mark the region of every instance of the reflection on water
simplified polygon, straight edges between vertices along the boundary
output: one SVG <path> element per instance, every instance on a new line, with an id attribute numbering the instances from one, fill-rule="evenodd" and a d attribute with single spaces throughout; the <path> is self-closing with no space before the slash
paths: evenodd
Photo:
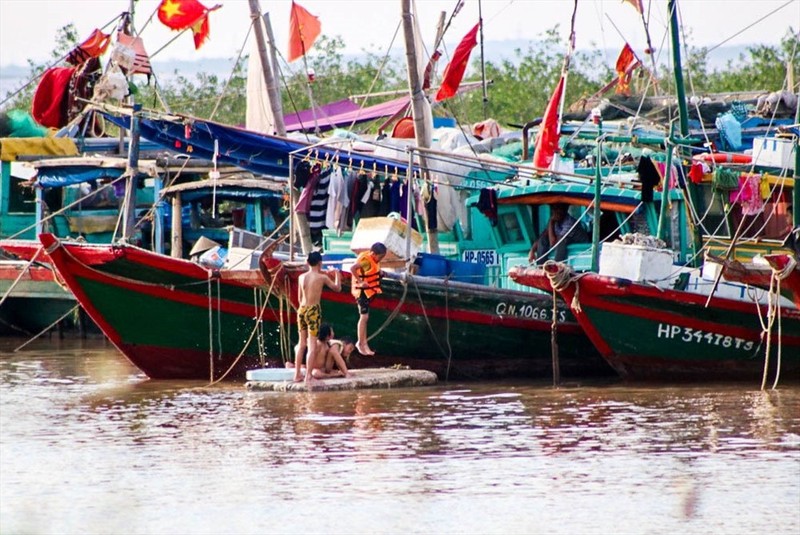
<path id="1" fill-rule="evenodd" d="M 599 384 L 558 389 L 528 382 L 454 383 L 416 389 L 317 393 L 267 393 L 246 391 L 239 383 L 208 387 L 202 382 L 149 382 L 103 341 L 41 342 L 15 354 L 9 351 L 18 344 L 0 339 L 0 527 L 2 533 L 399 533 L 593 533 L 754 532 L 797 533 L 800 529 L 800 388 L 790 385 L 772 393 L 738 385 L 663 387 Z"/>

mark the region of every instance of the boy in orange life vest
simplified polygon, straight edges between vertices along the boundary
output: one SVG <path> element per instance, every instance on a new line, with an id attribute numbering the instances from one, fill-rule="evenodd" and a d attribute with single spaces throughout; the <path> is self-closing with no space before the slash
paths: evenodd
<path id="1" fill-rule="evenodd" d="M 371 300 L 378 294 L 382 293 L 380 285 L 382 274 L 380 267 L 380 261 L 385 257 L 387 250 L 383 243 L 377 242 L 367 251 L 360 253 L 351 269 L 352 276 L 351 291 L 356 300 L 359 310 L 359 318 L 357 326 L 358 339 L 355 348 L 362 354 L 368 356 L 374 355 L 367 342 L 367 326 L 369 315 L 369 308 Z"/>
<path id="2" fill-rule="evenodd" d="M 327 273 L 321 271 L 322 258 L 320 252 L 314 251 L 308 254 L 307 261 L 309 270 L 298 277 L 298 299 L 299 307 L 297 313 L 298 328 L 300 337 L 299 343 L 296 349 L 294 382 L 301 382 L 301 368 L 303 357 L 307 347 L 307 370 L 313 370 L 315 366 L 314 360 L 318 350 L 318 337 L 321 321 L 321 311 L 320 302 L 322 292 L 325 286 L 337 292 L 341 290 L 341 272 L 337 269 L 335 273 L 335 281 L 331 281 Z M 309 371 L 304 378 L 308 384 L 311 380 L 312 375 Z"/>

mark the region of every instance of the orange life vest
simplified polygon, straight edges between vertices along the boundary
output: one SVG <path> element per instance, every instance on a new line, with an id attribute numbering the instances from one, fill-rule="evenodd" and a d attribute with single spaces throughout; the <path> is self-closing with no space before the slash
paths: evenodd
<path id="1" fill-rule="evenodd" d="M 351 292 L 354 297 L 358 297 L 363 289 L 367 298 L 372 298 L 374 295 L 382 293 L 381 286 L 381 274 L 380 265 L 374 259 L 370 251 L 366 251 L 359 254 L 356 260 L 356 265 L 360 267 L 361 274 L 359 278 L 352 281 L 351 288 Z M 359 289 L 360 285 L 366 286 Z"/>

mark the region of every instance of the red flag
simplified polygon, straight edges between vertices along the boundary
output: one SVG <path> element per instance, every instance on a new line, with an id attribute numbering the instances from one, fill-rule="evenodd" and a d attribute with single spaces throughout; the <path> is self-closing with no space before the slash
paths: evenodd
<path id="1" fill-rule="evenodd" d="M 618 94 L 630 95 L 630 81 L 631 75 L 627 70 L 638 60 L 630 46 L 626 43 L 619 55 L 616 64 L 616 71 L 618 75 L 618 82 L 616 90 L 617 95 Z"/>
<path id="2" fill-rule="evenodd" d="M 533 161 L 534 166 L 540 168 L 549 168 L 557 149 L 560 135 L 559 131 L 558 122 L 559 109 L 565 81 L 562 75 L 545 111 L 541 126 L 537 137 Z"/>
<path id="3" fill-rule="evenodd" d="M 435 101 L 438 102 L 454 96 L 463 77 L 470 57 L 471 51 L 477 43 L 477 34 L 481 23 L 479 23 L 467 33 L 457 47 L 451 60 L 446 67 L 443 76 L 443 80 L 440 88 L 435 97 Z"/>
<path id="4" fill-rule="evenodd" d="M 105 34 L 96 28 L 86 40 L 71 51 L 66 58 L 66 62 L 74 65 L 78 65 L 93 57 L 98 57 L 104 54 L 109 45 L 111 37 L 110 34 Z"/>
<path id="5" fill-rule="evenodd" d="M 641 15 L 643 13 L 643 9 L 642 0 L 622 0 L 623 3 L 627 3 L 631 4 Z"/>
<path id="6" fill-rule="evenodd" d="M 290 16 L 290 28 L 288 61 L 291 62 L 306 54 L 320 34 L 321 30 L 321 25 L 319 19 L 297 4 L 293 0 Z"/>
<path id="7" fill-rule="evenodd" d="M 196 50 L 200 47 L 207 38 L 210 32 L 209 24 L 207 15 L 211 11 L 197 0 L 162 0 L 158 9 L 158 17 L 160 21 L 168 27 L 174 30 L 183 30 L 189 28 L 192 30 Z"/>

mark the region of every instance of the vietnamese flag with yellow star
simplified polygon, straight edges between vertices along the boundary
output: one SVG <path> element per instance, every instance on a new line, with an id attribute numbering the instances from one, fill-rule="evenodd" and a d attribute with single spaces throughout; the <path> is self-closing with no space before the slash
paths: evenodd
<path id="1" fill-rule="evenodd" d="M 216 6 L 210 10 L 196 0 L 162 0 L 158 10 L 158 17 L 160 21 L 168 27 L 174 30 L 184 30 L 188 28 L 192 30 L 196 49 L 199 49 L 209 35 L 210 31 L 208 19 L 208 13 L 221 6 Z"/>

